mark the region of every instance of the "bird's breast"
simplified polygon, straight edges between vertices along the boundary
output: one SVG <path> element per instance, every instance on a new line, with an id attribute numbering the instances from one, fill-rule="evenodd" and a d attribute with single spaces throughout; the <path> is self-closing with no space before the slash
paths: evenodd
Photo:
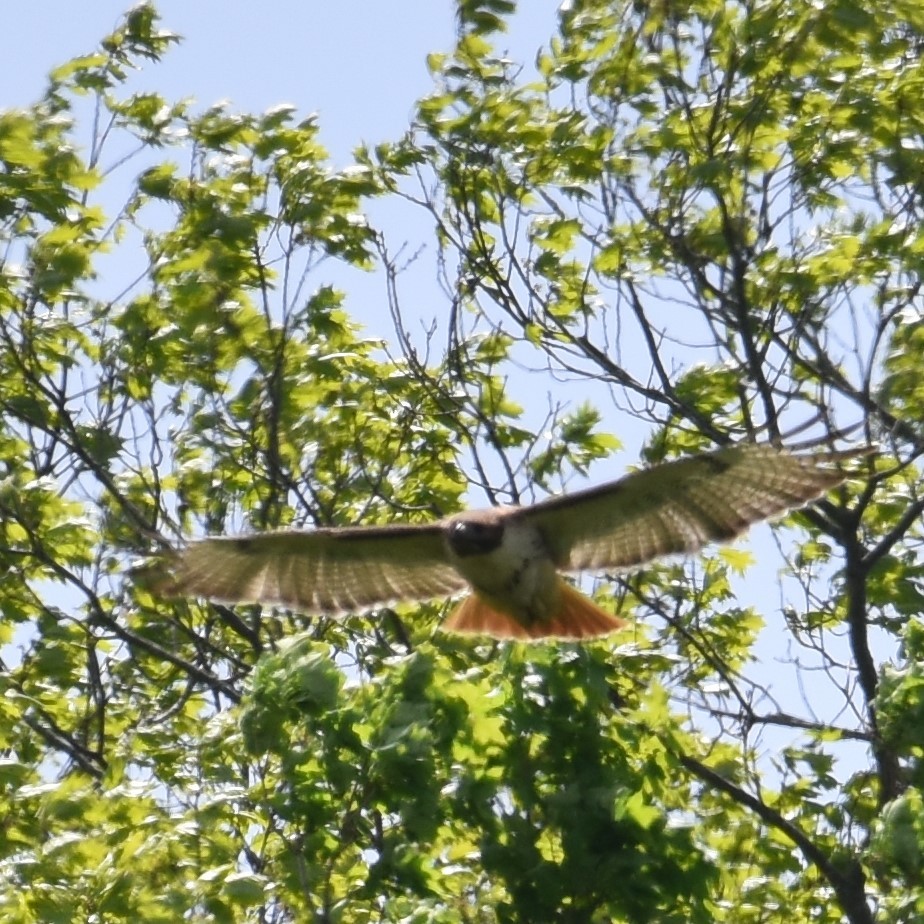
<path id="1" fill-rule="evenodd" d="M 501 541 L 492 549 L 480 554 L 458 555 L 449 544 L 448 549 L 453 565 L 481 596 L 495 607 L 526 624 L 547 619 L 557 606 L 559 577 L 543 536 L 538 530 L 515 520 L 505 524 Z"/>

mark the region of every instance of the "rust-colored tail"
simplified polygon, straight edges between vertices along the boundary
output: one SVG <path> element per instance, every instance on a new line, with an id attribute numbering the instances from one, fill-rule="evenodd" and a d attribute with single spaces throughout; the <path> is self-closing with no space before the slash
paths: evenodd
<path id="1" fill-rule="evenodd" d="M 474 592 L 462 601 L 443 625 L 444 630 L 459 633 L 483 635 L 499 639 L 539 640 L 549 638 L 572 640 L 594 638 L 610 634 L 625 625 L 625 621 L 604 611 L 591 600 L 564 581 L 560 580 L 558 609 L 550 619 L 525 623 L 513 616 L 498 610 Z"/>

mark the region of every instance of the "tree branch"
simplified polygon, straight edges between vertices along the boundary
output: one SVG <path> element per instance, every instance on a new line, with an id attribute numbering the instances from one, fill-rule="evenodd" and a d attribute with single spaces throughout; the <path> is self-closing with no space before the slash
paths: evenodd
<path id="1" fill-rule="evenodd" d="M 826 853 L 807 835 L 798 827 L 760 799 L 730 781 L 695 758 L 679 752 L 666 745 L 683 767 L 699 780 L 713 789 L 723 793 L 742 806 L 749 809 L 768 825 L 786 835 L 795 845 L 806 860 L 816 866 L 835 891 L 839 903 L 850 924 L 876 924 L 868 905 L 865 889 L 865 873 L 857 860 L 837 861 Z"/>

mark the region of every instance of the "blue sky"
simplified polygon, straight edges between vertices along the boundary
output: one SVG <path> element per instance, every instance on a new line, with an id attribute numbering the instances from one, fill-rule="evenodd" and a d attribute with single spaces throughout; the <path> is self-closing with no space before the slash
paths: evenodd
<path id="1" fill-rule="evenodd" d="M 162 0 L 156 4 L 164 27 L 181 34 L 185 40 L 158 65 L 149 66 L 137 82 L 170 97 L 194 96 L 203 106 L 228 98 L 236 109 L 259 112 L 281 102 L 291 102 L 304 112 L 319 111 L 328 144 L 344 157 L 358 140 L 379 138 L 401 129 L 416 97 L 427 91 L 429 81 L 424 60 L 428 51 L 449 46 L 453 38 L 452 4 L 446 0 L 414 0 L 395 4 L 358 0 L 335 3 L 314 3 L 295 0 L 272 0 L 258 6 L 250 2 Z M 76 55 L 93 50 L 99 40 L 116 25 L 131 0 L 105 0 L 76 5 L 70 0 L 22 4 L 0 38 L 2 105 L 23 105 L 39 95 L 48 70 Z"/>
<path id="2" fill-rule="evenodd" d="M 238 111 L 261 112 L 280 102 L 294 103 L 302 113 L 319 112 L 323 139 L 337 163 L 343 163 L 356 143 L 396 137 L 406 126 L 416 100 L 432 87 L 425 61 L 427 53 L 451 49 L 455 35 L 454 4 L 449 0 L 344 0 L 322 3 L 309 0 L 267 0 L 259 5 L 241 0 L 158 0 L 163 26 L 184 36 L 183 43 L 138 77 L 138 85 L 172 98 L 194 96 L 203 107 L 227 98 Z M 68 0 L 35 0 L 7 16 L 0 37 L 0 108 L 25 105 L 40 96 L 48 71 L 71 58 L 93 50 L 101 38 L 115 27 L 131 0 L 93 0 L 84 4 Z M 554 29 L 558 2 L 531 0 L 517 18 L 504 47 L 529 64 Z"/>
<path id="3" fill-rule="evenodd" d="M 428 53 L 452 50 L 457 32 L 453 0 L 342 0 L 333 4 L 302 0 L 269 0 L 259 5 L 238 0 L 155 0 L 162 26 L 183 37 L 158 64 L 151 63 L 131 78 L 129 91 L 154 90 L 169 100 L 192 97 L 200 110 L 226 99 L 232 111 L 259 113 L 284 102 L 296 106 L 297 117 L 317 112 L 321 139 L 335 167 L 348 165 L 356 145 L 398 139 L 408 127 L 417 100 L 431 92 L 434 84 L 425 64 Z M 116 27 L 132 0 L 97 0 L 79 5 L 70 0 L 41 0 L 20 6 L 0 33 L 0 109 L 31 104 L 43 94 L 48 72 L 69 60 L 97 49 L 99 41 Z M 327 280 L 347 293 L 347 309 L 375 336 L 389 337 L 392 331 L 382 280 L 347 267 L 327 264 Z M 531 0 L 515 18 L 508 34 L 498 39 L 498 49 L 529 66 L 554 31 L 559 0 Z M 421 212 L 393 202 L 375 202 L 369 205 L 377 226 L 384 222 L 391 247 L 432 255 L 432 227 Z M 436 285 L 431 259 L 409 269 L 402 282 L 407 310 L 415 316 L 433 315 L 445 300 Z M 100 259 L 101 278 L 115 293 L 137 275 L 122 247 L 114 259 Z M 113 177 L 100 192 L 101 204 L 113 214 L 123 202 Z M 75 138 L 89 140 L 90 123 L 87 112 Z M 141 166 L 127 167 L 133 177 Z"/>

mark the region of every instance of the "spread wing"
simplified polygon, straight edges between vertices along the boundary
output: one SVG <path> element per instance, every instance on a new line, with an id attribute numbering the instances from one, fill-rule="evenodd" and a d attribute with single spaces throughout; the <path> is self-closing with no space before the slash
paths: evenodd
<path id="1" fill-rule="evenodd" d="M 545 500 L 518 513 L 540 528 L 557 562 L 565 570 L 620 568 L 641 564 L 662 555 L 695 551 L 710 542 L 730 540 L 756 522 L 807 504 L 849 476 L 842 463 L 869 453 L 869 448 L 857 451 L 794 454 L 766 445 L 744 444 L 664 464 L 597 488 Z"/>
<path id="2" fill-rule="evenodd" d="M 465 580 L 448 563 L 441 526 L 436 524 L 318 529 L 310 531 L 280 531 L 233 538 L 210 538 L 190 543 L 142 568 L 136 579 L 158 595 L 200 597 L 220 602 L 276 604 L 312 613 L 340 613 L 401 600 L 418 600 L 453 594 L 467 587 Z"/>

